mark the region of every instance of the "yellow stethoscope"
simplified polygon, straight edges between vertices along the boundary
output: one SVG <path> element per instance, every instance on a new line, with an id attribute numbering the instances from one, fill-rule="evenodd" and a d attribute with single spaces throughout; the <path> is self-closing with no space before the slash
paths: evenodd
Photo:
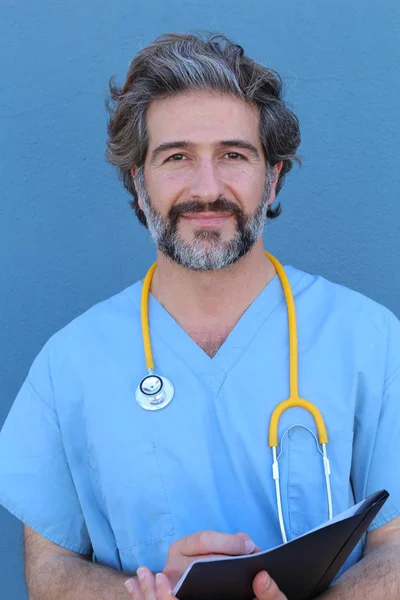
<path id="1" fill-rule="evenodd" d="M 324 421 L 320 412 L 314 404 L 300 397 L 298 387 L 298 354 L 296 313 L 294 300 L 289 281 L 283 267 L 277 259 L 269 253 L 265 253 L 275 268 L 280 279 L 286 301 L 288 315 L 289 347 L 290 397 L 276 406 L 271 416 L 269 430 L 269 445 L 272 450 L 273 459 L 272 472 L 275 483 L 277 506 L 279 522 L 283 543 L 288 542 L 283 518 L 278 460 L 282 452 L 282 444 L 284 438 L 293 427 L 303 427 L 312 434 L 315 439 L 318 450 L 322 456 L 327 494 L 329 521 L 333 517 L 330 478 L 330 466 L 326 450 L 328 437 Z M 141 407 L 150 411 L 162 409 L 172 401 L 174 394 L 173 384 L 166 378 L 155 373 L 150 340 L 148 309 L 148 299 L 152 278 L 157 265 L 156 261 L 150 268 L 143 282 L 141 298 L 141 322 L 147 374 L 140 382 L 136 390 L 136 400 Z M 278 440 L 278 424 L 282 413 L 288 409 L 296 406 L 304 408 L 312 414 L 316 423 L 318 434 L 318 439 L 312 431 L 303 425 L 293 425 L 282 435 L 279 454 L 277 456 Z"/>

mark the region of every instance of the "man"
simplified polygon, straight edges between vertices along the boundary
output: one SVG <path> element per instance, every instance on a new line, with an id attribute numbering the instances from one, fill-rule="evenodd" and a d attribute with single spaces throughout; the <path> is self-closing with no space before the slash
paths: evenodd
<path id="1" fill-rule="evenodd" d="M 118 169 L 140 221 L 147 226 L 157 247 L 157 266 L 150 286 L 149 321 L 155 372 L 171 381 L 175 397 L 160 410 L 146 410 L 137 402 L 139 383 L 146 374 L 141 325 L 141 281 L 87 311 L 51 338 L 35 360 L 0 434 L 0 501 L 25 524 L 26 578 L 31 600 L 170 599 L 174 585 L 193 559 L 209 555 L 242 555 L 281 544 L 267 433 L 272 410 L 289 395 L 288 325 L 285 298 L 274 265 L 264 253 L 262 235 L 266 217 L 277 217 L 280 207 L 271 207 L 293 162 L 300 139 L 297 119 L 282 101 L 280 76 L 245 56 L 242 49 L 225 38 L 167 34 L 159 38 L 132 61 L 123 88 L 112 86 L 107 157 Z M 285 266 L 297 310 L 300 394 L 321 409 L 329 435 L 333 510 L 336 514 L 383 487 L 391 495 L 324 598 L 389 599 L 400 598 L 400 486 L 398 460 L 400 449 L 400 323 L 387 309 L 348 289 Z M 328 520 L 322 462 L 311 433 L 317 431 L 310 413 L 297 407 L 284 412 L 279 423 L 280 438 L 287 431 L 280 459 L 283 514 L 289 540 Z M 285 598 L 266 572 L 260 572 L 253 582 L 255 598 L 262 600 Z"/>

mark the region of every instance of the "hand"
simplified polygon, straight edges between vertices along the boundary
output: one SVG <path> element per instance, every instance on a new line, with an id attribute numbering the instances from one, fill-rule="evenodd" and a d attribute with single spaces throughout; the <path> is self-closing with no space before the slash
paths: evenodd
<path id="1" fill-rule="evenodd" d="M 169 549 L 165 566 L 163 572 L 168 578 L 169 582 L 173 587 L 177 583 L 189 565 L 198 558 L 222 556 L 231 556 L 248 554 L 261 551 L 250 539 L 249 535 L 245 533 L 227 534 L 211 531 L 202 531 L 179 539 L 172 544 Z M 135 586 L 135 580 L 132 580 Z"/>
<path id="2" fill-rule="evenodd" d="M 233 556 L 249 554 L 261 551 L 250 539 L 249 535 L 245 533 L 229 534 L 221 533 L 213 531 L 202 531 L 179 539 L 170 545 L 163 572 L 168 578 L 172 586 L 175 586 L 189 565 L 197 559 L 206 557 L 208 558 L 220 556 Z"/>
<path id="3" fill-rule="evenodd" d="M 155 577 L 146 567 L 141 567 L 138 571 L 138 581 L 134 579 L 130 579 L 127 588 L 132 599 L 135 600 L 178 600 L 172 593 L 172 587 L 167 577 L 164 573 L 158 573 Z M 286 596 L 280 591 L 274 581 L 268 575 L 265 571 L 258 573 L 253 582 L 253 589 L 255 596 L 255 600 L 287 600 Z"/>

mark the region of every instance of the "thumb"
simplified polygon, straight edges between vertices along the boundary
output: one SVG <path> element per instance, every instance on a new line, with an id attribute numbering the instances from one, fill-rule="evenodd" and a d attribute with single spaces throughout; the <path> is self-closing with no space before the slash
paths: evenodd
<path id="1" fill-rule="evenodd" d="M 286 596 L 281 592 L 276 584 L 267 573 L 266 571 L 262 571 L 258 573 L 253 582 L 253 590 L 257 600 L 287 600 Z"/>

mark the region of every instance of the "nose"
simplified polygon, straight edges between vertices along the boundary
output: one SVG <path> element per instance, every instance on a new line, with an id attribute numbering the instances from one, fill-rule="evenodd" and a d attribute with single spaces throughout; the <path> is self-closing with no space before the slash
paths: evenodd
<path id="1" fill-rule="evenodd" d="M 219 196 L 224 194 L 224 188 L 220 177 L 212 161 L 210 160 L 202 160 L 199 165 L 190 184 L 189 189 L 190 197 L 198 199 L 209 203 L 215 201 Z"/>

